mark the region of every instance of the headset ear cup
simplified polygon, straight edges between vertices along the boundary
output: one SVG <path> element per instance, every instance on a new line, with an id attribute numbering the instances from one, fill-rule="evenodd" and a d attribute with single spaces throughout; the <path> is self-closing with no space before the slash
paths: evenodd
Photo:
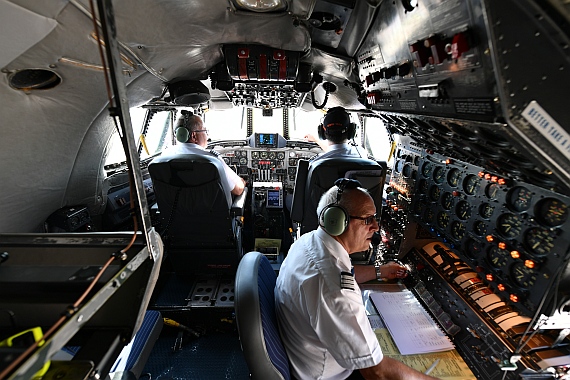
<path id="1" fill-rule="evenodd" d="M 175 133 L 177 141 L 184 143 L 185 143 L 188 141 L 190 134 L 188 129 L 184 127 L 180 127 L 176 129 Z"/>
<path id="2" fill-rule="evenodd" d="M 349 217 L 346 211 L 342 207 L 335 205 L 330 205 L 324 209 L 321 213 L 321 226 L 326 232 L 332 236 L 336 236 L 340 235 L 345 232 L 349 221 Z"/>
<path id="3" fill-rule="evenodd" d="M 355 123 L 350 123 L 347 132 L 347 139 L 349 139 L 349 140 L 354 138 L 356 134 L 356 130 L 357 126 Z"/>
<path id="4" fill-rule="evenodd" d="M 318 125 L 318 136 L 321 140 L 325 140 L 326 139 L 324 127 L 322 123 Z"/>

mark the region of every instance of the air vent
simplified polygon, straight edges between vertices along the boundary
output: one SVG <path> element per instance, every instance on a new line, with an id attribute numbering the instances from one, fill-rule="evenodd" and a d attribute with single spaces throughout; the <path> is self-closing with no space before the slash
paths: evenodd
<path id="1" fill-rule="evenodd" d="M 19 90 L 44 90 L 53 88 L 61 83 L 61 78 L 53 71 L 45 69 L 24 69 L 11 74 L 9 77 L 9 83 L 12 88 Z"/>

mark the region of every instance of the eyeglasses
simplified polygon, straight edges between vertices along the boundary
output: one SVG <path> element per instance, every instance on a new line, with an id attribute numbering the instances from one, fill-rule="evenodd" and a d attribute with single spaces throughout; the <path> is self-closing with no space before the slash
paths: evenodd
<path id="1" fill-rule="evenodd" d="M 361 217 L 357 216 L 349 215 L 350 218 L 359 220 L 363 220 L 365 225 L 369 225 L 373 223 L 373 221 L 375 221 L 377 217 L 377 215 L 376 213 L 367 217 Z"/>
<path id="2" fill-rule="evenodd" d="M 205 132 L 207 134 L 209 133 L 208 129 L 204 129 L 200 130 L 195 130 L 191 132 Z"/>

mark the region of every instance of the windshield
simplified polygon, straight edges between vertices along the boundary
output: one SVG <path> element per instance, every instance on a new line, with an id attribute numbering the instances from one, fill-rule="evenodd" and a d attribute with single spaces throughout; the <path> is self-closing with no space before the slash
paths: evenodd
<path id="1" fill-rule="evenodd" d="M 172 129 L 173 121 L 180 116 L 180 112 L 169 110 L 155 111 L 151 114 L 145 129 L 145 117 L 148 109 L 138 107 L 134 107 L 130 109 L 130 114 L 134 137 L 139 147 L 141 161 L 155 155 L 175 143 Z M 203 117 L 205 126 L 209 131 L 209 137 L 212 142 L 226 140 L 245 140 L 248 136 L 248 107 L 234 107 L 229 109 L 206 111 Z M 318 133 L 318 126 L 322 121 L 324 114 L 322 110 L 306 111 L 302 108 L 286 109 L 288 120 L 288 131 L 290 140 L 308 141 L 306 137 L 309 133 L 317 139 Z M 277 133 L 284 135 L 283 127 L 284 109 L 273 109 L 272 116 L 264 116 L 262 109 L 252 108 L 251 117 L 252 133 Z M 384 155 L 388 152 L 386 132 L 382 125 L 374 125 L 381 122 L 375 118 L 371 123 L 371 128 L 367 128 L 367 139 L 372 139 L 381 144 L 368 145 L 365 147 L 375 155 L 379 154 L 381 159 L 385 159 Z M 107 150 L 106 165 L 113 164 L 125 161 L 125 155 L 118 134 L 114 133 Z M 358 127 L 354 142 L 361 144 L 361 128 Z M 351 121 L 360 126 L 360 122 L 356 116 L 351 113 Z M 141 143 L 142 137 L 144 134 L 144 144 Z"/>

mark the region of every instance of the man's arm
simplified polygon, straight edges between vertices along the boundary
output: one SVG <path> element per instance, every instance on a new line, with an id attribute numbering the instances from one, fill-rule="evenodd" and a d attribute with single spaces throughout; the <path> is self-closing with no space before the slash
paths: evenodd
<path id="1" fill-rule="evenodd" d="M 235 184 L 233 189 L 231 191 L 232 194 L 238 196 L 242 194 L 244 190 L 245 186 L 245 182 L 242 178 L 238 176 L 239 180 L 234 181 Z"/>
<path id="2" fill-rule="evenodd" d="M 362 369 L 360 371 L 363 377 L 368 380 L 370 379 L 381 380 L 419 380 L 438 379 L 434 377 L 426 375 L 394 359 L 388 357 L 384 357 L 381 362 L 374 366 Z"/>
<path id="3" fill-rule="evenodd" d="M 381 278 L 389 280 L 399 278 L 405 278 L 407 275 L 407 269 L 404 267 L 394 262 L 390 262 L 381 266 L 380 267 Z M 354 265 L 355 278 L 358 283 L 362 283 L 376 279 L 376 270 L 374 265 Z"/>

